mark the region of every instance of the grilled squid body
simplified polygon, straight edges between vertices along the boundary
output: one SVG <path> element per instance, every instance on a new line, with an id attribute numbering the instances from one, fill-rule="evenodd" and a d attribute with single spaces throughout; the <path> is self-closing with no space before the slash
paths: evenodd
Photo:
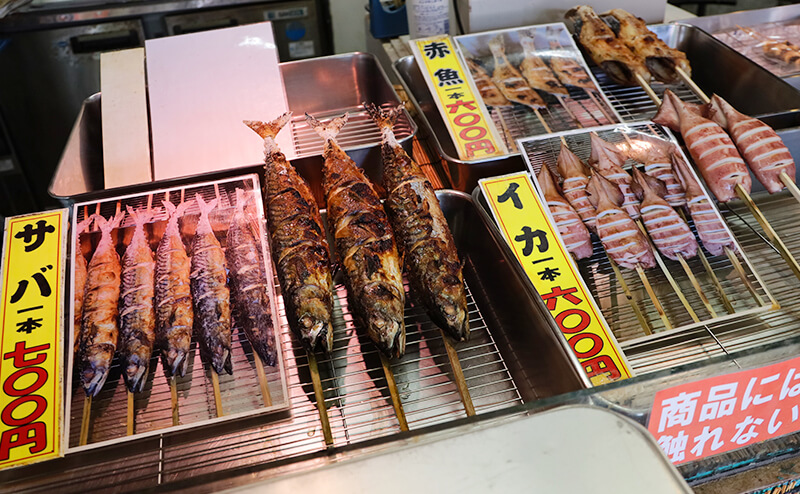
<path id="1" fill-rule="evenodd" d="M 148 374 L 149 364 L 155 341 L 154 277 L 155 263 L 144 226 L 158 211 L 135 210 L 129 206 L 128 211 L 134 222 L 134 233 L 122 259 L 122 281 L 120 307 L 120 324 L 119 351 L 123 368 L 123 377 L 129 392 L 142 392 Z"/>
<path id="2" fill-rule="evenodd" d="M 683 101 L 669 89 L 666 89 L 663 95 L 662 102 L 652 120 L 653 122 L 666 127 L 676 133 L 680 133 L 680 124 L 679 109 L 682 107 L 697 115 L 705 118 L 708 117 L 709 109 L 708 105 L 701 105 Z"/>
<path id="3" fill-rule="evenodd" d="M 308 185 L 289 162 L 279 148 L 275 138 L 280 130 L 289 122 L 292 113 L 288 112 L 271 122 L 244 121 L 244 122 L 264 139 L 265 167 L 264 197 L 272 248 L 272 253 L 283 294 L 289 326 L 304 346 L 312 351 L 319 347 L 327 353 L 333 348 L 332 312 L 333 308 L 333 284 L 331 272 L 329 250 L 318 205 Z"/>
<path id="4" fill-rule="evenodd" d="M 559 173 L 564 179 L 562 185 L 563 194 L 569 203 L 578 214 L 587 227 L 594 230 L 595 226 L 596 215 L 595 208 L 590 201 L 586 189 L 589 181 L 587 168 L 575 154 L 571 152 L 564 142 L 562 143 L 559 155 L 557 159 L 557 169 Z"/>
<path id="5" fill-rule="evenodd" d="M 567 201 L 558 192 L 554 178 L 547 165 L 543 164 L 537 176 L 539 184 L 546 202 L 568 251 L 578 260 L 591 257 L 593 250 L 589 232 L 578 214 Z"/>
<path id="6" fill-rule="evenodd" d="M 735 252 L 735 244 L 710 201 L 693 177 L 687 165 L 683 160 L 673 156 L 672 161 L 676 174 L 684 186 L 688 208 L 701 242 L 708 252 L 715 256 L 724 254 L 726 247 Z"/>
<path id="7" fill-rule="evenodd" d="M 367 109 L 383 133 L 382 155 L 383 159 L 384 187 L 388 195 L 385 205 L 408 269 L 409 279 L 413 291 L 424 304 L 433 321 L 457 340 L 466 340 L 469 335 L 469 318 L 461 262 L 450 230 L 432 186 L 420 168 L 396 140 L 392 128 L 402 107 L 384 111 L 373 105 L 367 105 Z"/>
<path id="8" fill-rule="evenodd" d="M 638 169 L 634 168 L 634 175 L 644 192 L 644 196 L 641 206 L 641 214 L 644 225 L 649 235 L 659 252 L 669 259 L 678 260 L 679 255 L 686 259 L 697 256 L 698 245 L 691 230 L 686 223 L 668 203 L 654 192 Z"/>
<path id="9" fill-rule="evenodd" d="M 216 207 L 218 200 L 214 199 L 207 204 L 198 193 L 195 199 L 200 209 L 200 217 L 192 244 L 191 269 L 191 291 L 194 304 L 194 316 L 198 331 L 201 357 L 218 374 L 225 372 L 232 375 L 231 350 L 231 322 L 230 293 L 227 284 L 226 262 L 224 253 L 213 231 L 209 217 L 210 212 Z"/>
<path id="10" fill-rule="evenodd" d="M 512 105 L 495 84 L 485 69 L 474 60 L 470 58 L 466 58 L 467 65 L 471 73 L 476 86 L 483 100 L 486 105 L 495 107 L 510 106 Z"/>
<path id="11" fill-rule="evenodd" d="M 73 346 L 73 352 L 77 356 L 80 346 L 80 336 L 83 314 L 83 307 L 87 275 L 87 261 L 83 254 L 81 247 L 80 235 L 87 229 L 93 220 L 91 216 L 76 224 L 76 241 L 74 255 L 74 289 L 73 298 L 74 310 L 73 329 L 74 333 Z"/>
<path id="12" fill-rule="evenodd" d="M 255 352 L 265 365 L 274 366 L 277 362 L 277 353 L 274 323 L 268 291 L 268 283 L 260 235 L 260 229 L 254 219 L 247 214 L 244 208 L 247 198 L 245 190 L 236 188 L 236 208 L 231 220 L 226 241 L 226 257 L 230 272 L 233 302 L 238 310 L 238 321 Z"/>
<path id="13" fill-rule="evenodd" d="M 194 317 L 190 284 L 191 265 L 179 229 L 178 221 L 191 202 L 184 202 L 176 206 L 167 201 L 162 201 L 168 215 L 168 221 L 163 235 L 159 242 L 156 253 L 154 302 L 156 322 L 156 339 L 155 346 L 159 351 L 166 377 L 184 376 L 189 365 L 190 348 Z"/>
<path id="14" fill-rule="evenodd" d="M 539 94 L 533 89 L 528 84 L 522 75 L 510 62 L 506 57 L 503 37 L 500 35 L 489 41 L 488 45 L 494 58 L 494 68 L 491 79 L 509 101 L 519 103 L 535 109 L 545 108 L 547 105 Z"/>
<path id="15" fill-rule="evenodd" d="M 81 333 L 80 356 L 80 369 L 82 383 L 87 396 L 92 397 L 98 394 L 106 381 L 118 342 L 119 328 L 118 324 L 121 268 L 120 260 L 111 235 L 112 230 L 118 227 L 124 217 L 125 212 L 120 212 L 117 216 L 109 220 L 99 215 L 92 215 L 101 232 L 101 236 L 91 260 L 88 264 Z"/>
<path id="16" fill-rule="evenodd" d="M 608 180 L 618 186 L 623 195 L 623 202 L 622 206 L 632 219 L 638 219 L 640 215 L 639 208 L 639 202 L 632 187 L 632 177 L 621 167 L 625 160 L 624 156 L 612 145 L 599 137 L 596 133 L 592 132 L 590 136 L 592 152 L 590 159 L 595 170 Z"/>
<path id="17" fill-rule="evenodd" d="M 307 114 L 307 122 L 325 141 L 324 153 L 323 184 L 330 224 L 332 229 L 337 255 L 342 264 L 354 314 L 370 338 L 386 356 L 402 356 L 405 349 L 405 328 L 403 316 L 405 298 L 400 261 L 391 226 L 378 196 L 368 179 L 336 142 L 335 138 L 347 120 L 346 114 L 324 125 Z"/>
<path id="18" fill-rule="evenodd" d="M 737 147 L 756 177 L 771 194 L 781 191 L 785 186 L 780 177 L 783 172 L 794 181 L 795 173 L 795 163 L 789 151 L 781 139 L 773 129 L 758 119 L 740 113 L 724 100 L 716 95 L 712 96 L 713 119 L 727 130 Z"/>
<path id="19" fill-rule="evenodd" d="M 686 204 L 685 193 L 682 185 L 676 176 L 671 163 L 671 156 L 678 153 L 674 144 L 665 141 L 645 134 L 639 134 L 636 138 L 631 140 L 628 147 L 628 157 L 644 164 L 645 174 L 663 182 L 666 188 L 666 193 L 663 198 L 673 207 L 678 207 Z"/>

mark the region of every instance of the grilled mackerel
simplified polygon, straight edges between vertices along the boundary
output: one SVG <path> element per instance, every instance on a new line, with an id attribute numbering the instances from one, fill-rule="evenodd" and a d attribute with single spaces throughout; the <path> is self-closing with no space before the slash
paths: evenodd
<path id="1" fill-rule="evenodd" d="M 109 220 L 99 215 L 93 215 L 94 220 L 101 231 L 101 238 L 88 265 L 82 323 L 80 351 L 81 355 L 80 362 L 81 378 L 86 395 L 92 397 L 98 394 L 106 381 L 117 345 L 119 332 L 118 321 L 118 307 L 120 292 L 120 277 L 121 271 L 120 260 L 111 235 L 112 230 L 119 226 L 126 213 L 120 212 L 117 216 Z"/>
<path id="2" fill-rule="evenodd" d="M 332 308 L 333 304 L 333 284 L 330 266 L 329 250 L 318 206 L 307 183 L 287 160 L 278 147 L 275 137 L 292 116 L 288 112 L 272 122 L 244 121 L 264 139 L 265 165 L 264 200 L 271 240 L 272 252 L 283 294 L 289 325 L 303 344 L 313 352 L 319 345 L 327 353 L 333 348 Z"/>
<path id="3" fill-rule="evenodd" d="M 87 229 L 93 220 L 91 216 L 85 219 L 76 225 L 76 240 L 74 256 L 75 261 L 74 276 L 74 291 L 73 295 L 74 311 L 73 327 L 74 331 L 73 351 L 77 356 L 80 346 L 80 337 L 83 314 L 83 307 L 87 274 L 87 263 L 81 249 L 80 235 Z"/>
<path id="4" fill-rule="evenodd" d="M 453 238 L 432 186 L 419 167 L 395 139 L 393 127 L 403 106 L 385 111 L 372 104 L 364 105 L 382 132 L 382 148 L 384 187 L 388 196 L 385 204 L 397 239 L 403 253 L 412 289 L 426 307 L 432 320 L 457 340 L 466 340 L 469 335 L 469 319 L 462 271 L 462 267 Z"/>
<path id="5" fill-rule="evenodd" d="M 405 296 L 399 257 L 391 226 L 378 196 L 369 180 L 334 140 L 347 120 L 346 114 L 324 125 L 309 115 L 306 116 L 308 123 L 325 141 L 323 183 L 330 223 L 333 233 L 337 255 L 343 267 L 354 315 L 380 350 L 388 356 L 401 356 L 405 349 L 405 329 L 403 316 Z"/>
<path id="6" fill-rule="evenodd" d="M 244 190 L 236 188 L 236 210 L 232 216 L 226 242 L 226 256 L 230 272 L 233 303 L 237 309 L 238 320 L 255 352 L 266 366 L 274 366 L 277 362 L 277 356 L 274 323 L 268 291 L 268 284 L 258 225 L 250 226 L 255 221 L 246 214 L 244 208 L 247 198 Z"/>
<path id="7" fill-rule="evenodd" d="M 200 217 L 192 246 L 191 269 L 191 291 L 194 304 L 194 315 L 198 330 L 201 358 L 210 365 L 218 375 L 225 371 L 232 375 L 231 350 L 231 323 L 230 294 L 226 281 L 227 277 L 225 255 L 213 231 L 209 217 L 210 212 L 216 207 L 218 200 L 214 199 L 207 204 L 198 193 L 195 199 L 200 209 Z"/>
<path id="8" fill-rule="evenodd" d="M 134 222 L 134 233 L 122 259 L 122 281 L 120 301 L 120 325 L 119 346 L 124 380 L 129 392 L 139 392 L 143 389 L 147 376 L 155 339 L 154 284 L 154 274 L 155 262 L 144 227 L 154 214 L 151 210 L 135 210 L 128 205 L 128 212 Z"/>
<path id="9" fill-rule="evenodd" d="M 178 375 L 184 376 L 189 363 L 189 356 L 194 318 L 190 285 L 190 261 L 181 237 L 178 221 L 191 202 L 183 202 L 176 207 L 171 202 L 163 201 L 169 217 L 164 233 L 157 248 L 155 275 L 156 347 L 159 349 L 165 373 L 168 378 Z"/>

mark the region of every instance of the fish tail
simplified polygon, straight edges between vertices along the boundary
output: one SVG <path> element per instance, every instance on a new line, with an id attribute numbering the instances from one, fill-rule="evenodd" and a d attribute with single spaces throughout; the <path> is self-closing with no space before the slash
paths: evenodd
<path id="1" fill-rule="evenodd" d="M 245 120 L 242 122 L 249 127 L 264 139 L 270 138 L 274 139 L 283 127 L 290 121 L 293 114 L 291 111 L 287 111 L 276 119 L 269 122 Z"/>
<path id="2" fill-rule="evenodd" d="M 129 205 L 126 207 L 129 215 L 133 218 L 134 224 L 138 226 L 143 225 L 152 219 L 156 215 L 160 212 L 160 208 L 151 209 L 142 207 L 143 208 L 135 209 Z"/>
<path id="3" fill-rule="evenodd" d="M 93 218 L 98 227 L 101 231 L 102 234 L 110 234 L 111 231 L 119 226 L 124 218 L 126 213 L 123 211 L 119 211 L 112 219 L 107 219 L 101 215 L 97 214 L 94 214 L 90 217 Z"/>
<path id="4" fill-rule="evenodd" d="M 306 121 L 311 128 L 325 141 L 335 141 L 335 140 L 342 128 L 348 122 L 348 113 L 344 113 L 342 116 L 334 118 L 327 123 L 322 123 L 314 117 L 307 113 L 305 113 Z"/>
<path id="5" fill-rule="evenodd" d="M 171 217 L 176 213 L 177 209 L 177 208 L 173 203 L 169 201 L 163 200 L 162 203 L 167 212 L 168 216 Z"/>
<path id="6" fill-rule="evenodd" d="M 398 118 L 404 107 L 402 103 L 398 106 L 385 109 L 372 103 L 368 103 L 364 102 L 363 105 L 370 116 L 380 128 L 388 128 L 390 129 L 395 125 Z"/>
<path id="7" fill-rule="evenodd" d="M 235 188 L 236 196 L 236 206 L 237 212 L 244 213 L 244 207 L 248 199 L 246 195 L 246 190 L 239 188 Z"/>
<path id="8" fill-rule="evenodd" d="M 207 221 L 210 225 L 209 215 L 212 210 L 217 206 L 218 200 L 217 198 L 210 200 L 212 201 L 206 202 L 198 192 L 195 197 L 200 210 L 200 222 Z"/>

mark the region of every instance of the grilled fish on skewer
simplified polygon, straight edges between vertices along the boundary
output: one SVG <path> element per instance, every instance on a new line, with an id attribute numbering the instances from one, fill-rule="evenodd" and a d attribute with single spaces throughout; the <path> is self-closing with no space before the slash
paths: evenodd
<path id="1" fill-rule="evenodd" d="M 771 194 L 781 191 L 785 186 L 780 177 L 781 173 L 786 173 L 793 181 L 795 176 L 795 162 L 782 140 L 773 129 L 758 119 L 744 115 L 738 111 L 717 95 L 713 95 L 711 102 L 712 106 L 712 118 L 727 130 L 737 147 L 756 177 Z"/>
<path id="2" fill-rule="evenodd" d="M 645 174 L 663 182 L 666 188 L 666 194 L 662 196 L 672 207 L 678 207 L 686 204 L 685 194 L 682 186 L 676 176 L 671 164 L 670 156 L 679 152 L 674 144 L 645 134 L 637 134 L 629 143 L 626 153 L 630 158 L 644 164 Z"/>
<path id="3" fill-rule="evenodd" d="M 656 264 L 654 254 L 649 243 L 642 232 L 626 212 L 613 202 L 608 190 L 610 183 L 601 177 L 594 175 L 593 179 L 595 186 L 593 190 L 597 203 L 597 216 L 596 225 L 597 233 L 606 250 L 609 257 L 621 266 L 630 269 L 634 269 L 638 266 L 645 268 L 653 268 Z"/>
<path id="4" fill-rule="evenodd" d="M 579 64 L 570 56 L 562 56 L 557 54 L 553 54 L 549 57 L 548 62 L 554 74 L 563 85 L 570 85 L 586 89 L 597 90 L 591 78 L 583 67 Z M 557 50 L 561 48 L 557 41 L 551 41 L 550 46 L 551 50 Z"/>
<path id="5" fill-rule="evenodd" d="M 600 16 L 608 22 L 618 37 L 639 59 L 643 60 L 650 73 L 659 81 L 669 84 L 679 82 L 681 79 L 676 68 L 683 70 L 687 75 L 691 76 L 691 68 L 688 60 L 683 52 L 668 46 L 647 28 L 645 21 L 621 9 L 613 9 Z"/>
<path id="6" fill-rule="evenodd" d="M 121 272 L 120 259 L 111 236 L 112 230 L 118 227 L 126 213 L 121 212 L 109 221 L 99 215 L 93 215 L 95 224 L 100 228 L 101 234 L 100 240 L 88 265 L 84 300 L 80 350 L 81 354 L 80 365 L 81 378 L 86 395 L 92 397 L 97 395 L 106 381 L 118 341 L 119 328 L 118 323 L 118 307 L 120 291 L 120 276 Z"/>
<path id="7" fill-rule="evenodd" d="M 697 115 L 704 117 L 708 116 L 708 105 L 700 105 L 680 100 L 670 89 L 666 89 L 663 95 L 662 102 L 652 120 L 654 122 L 663 126 L 667 127 L 671 130 L 678 133 L 680 132 L 680 121 L 678 112 L 678 108 L 682 105 L 688 110 Z"/>
<path id="8" fill-rule="evenodd" d="M 194 317 L 190 285 L 190 261 L 181 237 L 178 221 L 190 203 L 185 201 L 176 207 L 170 201 L 162 201 L 169 218 L 156 252 L 155 279 L 155 291 L 154 296 L 156 323 L 156 347 L 160 351 L 163 368 L 167 377 L 184 376 L 189 364 L 189 356 Z"/>
<path id="9" fill-rule="evenodd" d="M 596 160 L 592 165 L 597 172 L 610 181 L 618 186 L 624 197 L 623 207 L 632 219 L 639 219 L 639 202 L 631 186 L 632 180 L 630 176 L 626 171 L 622 169 L 618 159 L 611 159 L 616 157 L 614 153 L 609 150 L 609 143 L 600 138 L 596 133 L 592 132 L 590 137 L 592 150 Z"/>
<path id="10" fill-rule="evenodd" d="M 554 178 L 547 165 L 543 164 L 537 176 L 542 193 L 568 251 L 578 260 L 591 257 L 593 249 L 589 232 L 578 214 L 558 192 Z"/>
<path id="11" fill-rule="evenodd" d="M 696 256 L 698 245 L 691 230 L 686 223 L 667 202 L 656 194 L 648 184 L 644 176 L 638 169 L 634 168 L 634 178 L 640 185 L 644 192 L 644 196 L 641 207 L 642 220 L 649 235 L 659 252 L 669 259 L 678 260 L 678 255 L 688 259 Z"/>
<path id="12" fill-rule="evenodd" d="M 391 226 L 377 194 L 368 179 L 336 142 L 335 138 L 347 119 L 347 114 L 324 124 L 307 114 L 307 122 L 325 141 L 324 155 L 323 186 L 327 204 L 327 209 L 339 260 L 342 264 L 354 314 L 378 348 L 388 356 L 402 356 L 405 349 L 405 329 L 403 316 L 405 295 L 403 286 L 401 265 Z"/>
<path id="13" fill-rule="evenodd" d="M 192 245 L 191 268 L 191 291 L 194 304 L 194 318 L 197 326 L 201 358 L 211 366 L 214 372 L 220 375 L 224 371 L 232 375 L 231 350 L 231 325 L 230 292 L 226 283 L 227 279 L 225 255 L 215 235 L 210 222 L 209 215 L 219 200 L 214 199 L 206 203 L 200 194 L 196 194 L 196 201 L 200 209 L 200 216 Z"/>
<path id="14" fill-rule="evenodd" d="M 559 95 L 568 96 L 568 92 L 559 81 L 551 70 L 537 53 L 533 36 L 533 32 L 523 33 L 519 36 L 520 43 L 523 48 L 524 56 L 523 60 L 520 64 L 520 70 L 523 76 L 531 88 L 540 90 Z"/>
<path id="15" fill-rule="evenodd" d="M 83 307 L 87 274 L 87 263 L 81 249 L 80 235 L 87 229 L 93 220 L 90 215 L 76 225 L 76 240 L 74 256 L 75 267 L 74 270 L 74 291 L 73 295 L 74 311 L 73 327 L 74 333 L 73 348 L 73 352 L 77 355 L 80 345 L 80 335 L 83 313 Z"/>
<path id="16" fill-rule="evenodd" d="M 559 155 L 557 159 L 557 168 L 559 173 L 564 179 L 562 185 L 564 196 L 576 212 L 577 212 L 589 229 L 594 230 L 595 226 L 595 219 L 596 215 L 594 206 L 590 202 L 586 189 L 589 180 L 588 176 L 589 170 L 574 153 L 571 152 L 564 142 L 562 143 Z"/>
<path id="17" fill-rule="evenodd" d="M 786 40 L 782 41 L 765 41 L 760 43 L 762 50 L 766 57 L 780 61 L 795 68 L 800 68 L 800 47 Z"/>
<path id="18" fill-rule="evenodd" d="M 384 188 L 387 192 L 386 208 L 405 260 L 412 289 L 421 299 L 433 321 L 457 340 L 466 340 L 469 335 L 469 318 L 461 262 L 450 230 L 432 186 L 420 168 L 398 143 L 393 132 L 392 127 L 402 107 L 385 111 L 372 104 L 364 105 L 383 133 L 382 151 Z"/>
<path id="19" fill-rule="evenodd" d="M 535 109 L 545 108 L 547 105 L 539 94 L 529 86 L 518 70 L 510 63 L 505 54 L 504 42 L 502 35 L 499 35 L 488 42 L 489 47 L 494 58 L 494 68 L 491 79 L 508 100 L 528 106 Z"/>
<path id="20" fill-rule="evenodd" d="M 617 83 L 624 86 L 631 86 L 638 85 L 637 74 L 644 82 L 649 82 L 651 75 L 642 61 L 620 40 L 615 35 L 609 26 L 588 6 L 578 6 L 566 12 L 565 17 L 574 23 L 574 28 L 579 42 L 592 59 L 607 75 Z"/>
<path id="21" fill-rule="evenodd" d="M 693 177 L 686 163 L 673 154 L 672 161 L 676 173 L 683 185 L 686 193 L 687 206 L 701 241 L 708 252 L 715 256 L 724 254 L 726 246 L 733 251 L 737 250 L 734 243 L 709 200 Z"/>
<path id="22" fill-rule="evenodd" d="M 331 272 L 329 250 L 318 205 L 307 183 L 297 172 L 280 150 L 275 139 L 278 133 L 291 118 L 291 113 L 287 112 L 272 122 L 244 122 L 264 139 L 265 167 L 264 197 L 273 254 L 286 306 L 286 314 L 291 328 L 305 347 L 313 351 L 319 346 L 325 352 L 331 351 L 333 346 L 332 312 L 333 308 L 333 284 Z"/>
<path id="23" fill-rule="evenodd" d="M 152 354 L 155 338 L 155 315 L 153 302 L 154 292 L 154 275 L 155 263 L 144 226 L 158 211 L 146 210 L 135 210 L 128 205 L 128 212 L 134 222 L 134 233 L 122 259 L 122 274 L 121 278 L 119 351 L 123 370 L 123 377 L 129 392 L 142 392 L 148 374 L 150 358 Z"/>
<path id="24" fill-rule="evenodd" d="M 494 83 L 485 69 L 474 60 L 470 58 L 466 58 L 467 65 L 471 73 L 476 86 L 483 100 L 485 105 L 495 107 L 508 106 L 512 105 Z"/>
<path id="25" fill-rule="evenodd" d="M 247 198 L 243 189 L 236 188 L 236 210 L 232 216 L 226 242 L 226 257 L 230 272 L 233 301 L 238 310 L 239 322 L 255 352 L 265 365 L 274 366 L 277 362 L 277 353 L 275 337 L 274 321 L 268 291 L 268 283 L 259 232 L 250 227 L 252 219 L 246 214 L 244 208 Z"/>
<path id="26" fill-rule="evenodd" d="M 706 183 L 719 201 L 726 202 L 736 197 L 735 187 L 740 184 L 748 194 L 750 192 L 751 180 L 745 164 L 736 147 L 727 134 L 717 123 L 697 115 L 682 105 L 682 101 L 675 98 L 679 112 L 681 131 L 684 141 L 696 165 L 700 170 Z"/>

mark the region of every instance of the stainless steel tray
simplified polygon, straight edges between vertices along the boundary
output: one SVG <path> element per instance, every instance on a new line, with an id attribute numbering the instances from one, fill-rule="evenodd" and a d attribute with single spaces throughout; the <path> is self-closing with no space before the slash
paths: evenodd
<path id="1" fill-rule="evenodd" d="M 362 107 L 364 102 L 385 106 L 398 106 L 401 102 L 380 65 L 372 54 L 353 53 L 284 63 L 280 65 L 289 107 L 294 113 L 290 128 L 298 157 L 292 161 L 295 167 L 311 185 L 319 204 L 323 204 L 321 186 L 321 155 L 324 142 L 306 125 L 303 114 L 307 112 L 319 118 L 326 118 L 350 112 L 350 120 L 339 135 L 339 142 L 358 165 L 364 167 L 369 177 L 376 183 L 381 183 L 382 169 L 380 153 L 381 133 Z M 99 92 L 86 100 L 77 119 L 49 188 L 49 193 L 55 198 L 65 200 L 109 196 L 154 187 L 154 182 L 113 189 L 104 189 L 101 114 L 101 96 Z M 411 151 L 412 139 L 418 129 L 412 118 L 404 110 L 395 128 L 397 138 L 407 151 Z M 203 178 L 213 179 L 236 172 L 258 171 L 262 164 L 255 162 L 253 166 L 209 174 Z M 169 186 L 197 181 L 198 176 L 157 182 L 159 186 Z M 264 114 L 263 119 L 278 117 Z M 259 138 L 253 133 L 255 146 Z"/>
<path id="2" fill-rule="evenodd" d="M 478 416 L 509 407 L 589 387 L 589 383 L 541 301 L 524 278 L 507 246 L 480 214 L 469 195 L 447 189 L 437 193 L 465 266 L 472 333 L 471 341 L 455 345 Z M 61 459 L 0 473 L 0 481 L 8 491 L 40 491 L 138 490 L 188 482 L 200 486 L 204 477 L 212 477 L 224 471 L 284 466 L 301 457 L 325 451 L 305 354 L 288 329 L 280 296 L 278 300 L 292 418 L 272 425 L 253 417 L 190 432 L 177 432 L 119 446 L 75 453 Z M 335 349 L 329 358 L 319 359 L 334 438 L 334 447 L 327 453 L 333 457 L 351 455 L 357 445 L 373 445 L 394 438 L 399 432 L 376 350 L 354 332 L 342 284 L 337 284 Z M 465 417 L 451 373 L 439 331 L 409 299 L 406 306 L 407 355 L 392 364 L 411 431 L 419 431 Z"/>
<path id="3" fill-rule="evenodd" d="M 650 26 L 666 43 L 685 51 L 692 65 L 694 80 L 708 93 L 717 92 L 741 111 L 757 116 L 776 128 L 793 154 L 800 156 L 800 136 L 797 127 L 800 123 L 800 93 L 788 84 L 696 27 L 683 24 Z M 523 170 L 525 166 L 519 153 L 480 162 L 468 162 L 459 159 L 433 98 L 413 57 L 408 56 L 396 61 L 393 67 L 411 100 L 417 108 L 422 122 L 432 136 L 437 150 L 445 160 L 446 172 L 454 188 L 465 191 L 472 191 L 479 179 Z M 627 122 L 650 120 L 655 113 L 656 107 L 640 87 L 621 87 L 612 83 L 598 67 L 592 66 L 593 74 L 616 111 Z M 700 101 L 684 84 L 667 86 L 656 82 L 652 87 L 660 95 L 668 87 L 687 100 Z M 754 190 L 759 190 L 760 185 L 754 184 Z"/>

